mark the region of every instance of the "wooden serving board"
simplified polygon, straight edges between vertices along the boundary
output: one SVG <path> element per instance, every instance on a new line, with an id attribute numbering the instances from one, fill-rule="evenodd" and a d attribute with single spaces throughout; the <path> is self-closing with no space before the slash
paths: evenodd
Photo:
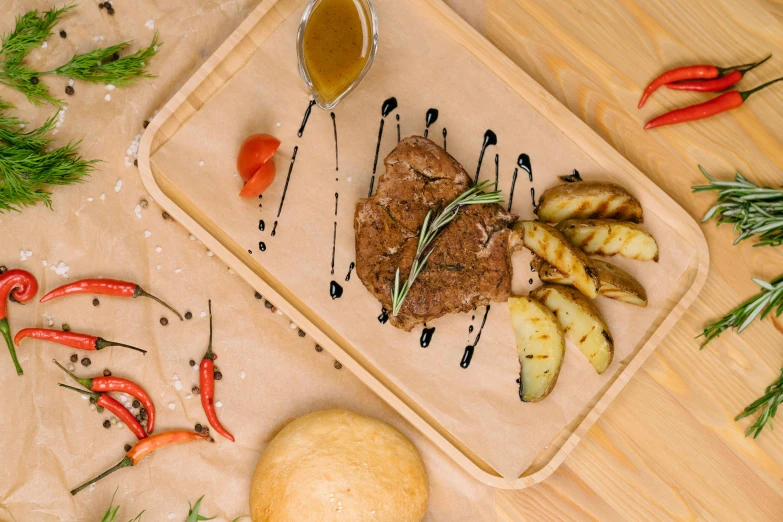
<path id="1" fill-rule="evenodd" d="M 330 114 L 313 107 L 302 131 L 309 96 L 297 73 L 295 39 L 304 0 L 265 0 L 157 115 L 144 133 L 138 163 L 145 186 L 160 204 L 216 254 L 477 479 L 498 488 L 523 488 L 543 480 L 559 465 L 693 301 L 704 283 L 708 267 L 707 243 L 695 222 L 653 183 L 438 0 L 376 0 L 380 29 L 379 51 L 372 69 L 359 87 Z M 614 260 L 646 286 L 651 304 L 646 310 L 601 298 L 595 301 L 615 338 L 615 359 L 607 372 L 599 376 L 570 343 L 556 389 L 537 405 L 519 402 L 516 351 L 506 302 L 430 322 L 435 332 L 427 349 L 420 347 L 421 327 L 407 334 L 377 320 L 382 308 L 355 276 L 347 280 L 354 257 L 353 215 L 356 201 L 367 196 L 377 156 L 377 176 L 383 172 L 383 158 L 402 136 L 425 133 L 425 113 L 437 107 L 439 117 L 427 130 L 437 144 L 446 140 L 448 150 L 472 175 L 478 170 L 481 179 L 497 179 L 513 210 L 524 219 L 532 219 L 532 195 L 558 182 L 557 176 L 578 168 L 584 178 L 621 183 L 639 198 L 645 210 L 645 227 L 659 240 L 661 263 L 644 263 Z M 275 134 L 283 143 L 276 157 L 277 179 L 260 200 L 239 200 L 241 181 L 235 172 L 235 155 L 244 137 L 257 131 Z M 524 295 L 539 283 L 527 266 L 527 254 L 514 257 L 514 292 Z M 465 346 L 477 343 L 469 368 L 459 367 Z M 394 96 L 398 106 L 383 119 L 382 104 Z M 518 166 L 522 153 L 528 155 L 533 175 Z M 491 128 L 497 143 L 485 138 Z"/>

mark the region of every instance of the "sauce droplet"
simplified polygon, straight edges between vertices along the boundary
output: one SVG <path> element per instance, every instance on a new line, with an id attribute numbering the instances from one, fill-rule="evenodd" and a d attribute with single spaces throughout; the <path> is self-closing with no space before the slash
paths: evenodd
<path id="1" fill-rule="evenodd" d="M 427 348 L 430 344 L 435 331 L 435 327 L 427 328 L 425 327 L 422 332 L 420 339 L 420 346 L 423 348 Z"/>
<path id="2" fill-rule="evenodd" d="M 497 136 L 492 130 L 488 129 L 485 133 L 479 158 L 478 162 L 477 169 L 474 181 L 474 185 L 477 184 L 479 177 L 484 155 L 486 150 L 488 146 L 493 146 L 497 144 Z"/>
<path id="3" fill-rule="evenodd" d="M 330 295 L 333 300 L 342 297 L 343 293 L 343 289 L 341 285 L 340 285 L 335 281 L 331 281 L 330 286 Z"/>
<path id="4" fill-rule="evenodd" d="M 352 271 L 353 271 L 355 267 L 355 263 L 353 262 L 351 262 L 349 266 L 349 270 L 345 278 L 346 283 L 347 282 L 350 281 Z"/>
<path id="5" fill-rule="evenodd" d="M 386 324 L 387 323 L 389 319 L 388 310 L 383 307 L 381 313 L 378 317 L 378 321 L 382 324 Z"/>
<path id="6" fill-rule="evenodd" d="M 436 122 L 438 118 L 439 114 L 439 110 L 435 108 L 431 108 L 426 112 L 425 121 L 425 128 L 424 137 L 427 138 L 430 125 Z"/>
<path id="7" fill-rule="evenodd" d="M 302 137 L 307 123 L 309 119 L 312 109 L 316 102 L 314 100 L 310 100 L 307 108 L 304 114 L 302 122 L 300 127 L 297 133 L 298 137 Z"/>

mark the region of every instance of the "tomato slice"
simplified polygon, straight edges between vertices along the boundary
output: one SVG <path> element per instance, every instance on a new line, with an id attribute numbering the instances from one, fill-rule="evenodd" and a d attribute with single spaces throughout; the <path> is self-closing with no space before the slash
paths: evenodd
<path id="1" fill-rule="evenodd" d="M 276 171 L 274 160 L 270 160 L 263 164 L 245 184 L 239 195 L 243 198 L 253 198 L 257 197 L 270 186 L 274 179 Z"/>
<path id="2" fill-rule="evenodd" d="M 255 134 L 248 137 L 241 145 L 237 159 L 237 170 L 242 179 L 246 182 L 252 178 L 262 167 L 266 163 L 274 156 L 281 142 L 273 136 L 266 134 Z"/>

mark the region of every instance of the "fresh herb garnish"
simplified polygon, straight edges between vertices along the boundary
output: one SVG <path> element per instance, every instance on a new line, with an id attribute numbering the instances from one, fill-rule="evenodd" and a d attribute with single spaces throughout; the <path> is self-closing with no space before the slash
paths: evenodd
<path id="1" fill-rule="evenodd" d="M 429 257 L 432 253 L 432 249 L 424 253 L 442 231 L 457 215 L 459 209 L 465 206 L 479 204 L 489 204 L 502 202 L 502 191 L 483 192 L 485 188 L 492 184 L 488 179 L 481 182 L 464 192 L 449 204 L 433 219 L 432 210 L 427 213 L 419 233 L 418 245 L 407 280 L 401 286 L 399 267 L 396 272 L 394 286 L 392 294 L 392 315 L 397 316 L 407 295 L 413 283 L 421 272 L 426 266 Z"/>
<path id="2" fill-rule="evenodd" d="M 73 142 L 48 151 L 48 146 L 53 140 L 45 135 L 55 127 L 55 117 L 50 118 L 39 128 L 26 132 L 21 128 L 25 123 L 13 116 L 6 115 L 6 111 L 13 106 L 0 101 L 0 213 L 11 211 L 19 211 L 24 207 L 43 202 L 47 207 L 51 207 L 50 193 L 45 189 L 54 185 L 67 185 L 79 182 L 93 170 L 98 160 L 85 160 L 78 153 L 79 142 Z"/>
<path id="3" fill-rule="evenodd" d="M 754 423 L 749 428 L 746 433 L 746 437 L 752 434 L 754 439 L 758 437 L 767 423 L 772 431 L 773 428 L 771 420 L 775 417 L 778 405 L 783 403 L 783 369 L 781 369 L 781 376 L 772 384 L 766 388 L 764 395 L 745 408 L 742 413 L 735 417 L 735 421 L 751 415 L 763 407 L 764 409 Z"/>
<path id="4" fill-rule="evenodd" d="M 2 46 L 0 50 L 0 83 L 18 90 L 33 104 L 49 103 L 60 107 L 64 102 L 51 95 L 46 85 L 38 78 L 47 75 L 58 75 L 94 83 L 113 84 L 117 86 L 127 85 L 140 78 L 152 76 L 144 70 L 147 63 L 157 52 L 160 44 L 157 31 L 150 45 L 124 57 L 117 57 L 119 52 L 125 49 L 131 42 L 127 41 L 107 48 L 102 48 L 76 55 L 67 63 L 49 71 L 36 71 L 23 63 L 32 49 L 39 47 L 44 40 L 53 34 L 53 28 L 64 14 L 75 8 L 77 4 L 70 4 L 58 9 L 54 8 L 43 13 L 33 10 L 17 17 L 15 27 L 12 32 L 2 36 Z"/>
<path id="5" fill-rule="evenodd" d="M 700 347 L 702 348 L 729 328 L 736 328 L 738 335 L 757 318 L 763 319 L 771 312 L 776 309 L 775 316 L 779 317 L 783 312 L 783 274 L 770 282 L 766 282 L 756 278 L 751 279 L 762 288 L 762 292 L 747 301 L 720 319 L 707 325 L 703 331 L 698 337 L 706 338 Z"/>
<path id="6" fill-rule="evenodd" d="M 121 506 L 113 506 L 115 496 L 118 488 L 116 488 L 111 500 L 110 505 L 105 513 L 102 518 L 100 522 L 116 522 L 117 518 L 117 514 Z M 140 522 L 142 514 L 145 512 L 141 511 L 137 516 L 128 522 Z"/>
<path id="7" fill-rule="evenodd" d="M 700 170 L 709 181 L 710 185 L 692 186 L 693 192 L 718 191 L 717 203 L 709 209 L 702 220 L 703 223 L 716 216 L 718 225 L 725 223 L 733 223 L 735 232 L 740 233 L 734 241 L 735 245 L 746 239 L 757 236 L 758 242 L 753 246 L 778 246 L 783 244 L 783 189 L 757 185 L 747 180 L 740 173 L 736 173 L 734 181 L 722 181 L 713 179 L 700 165 Z"/>

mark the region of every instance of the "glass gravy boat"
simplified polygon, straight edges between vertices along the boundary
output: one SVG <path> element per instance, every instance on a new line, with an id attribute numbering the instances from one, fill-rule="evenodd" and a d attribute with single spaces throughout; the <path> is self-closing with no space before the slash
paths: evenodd
<path id="1" fill-rule="evenodd" d="M 305 36 L 307 26 L 311 19 L 313 14 L 320 4 L 327 0 L 310 0 L 303 14 L 299 25 L 297 37 L 297 48 L 298 68 L 301 77 L 311 92 L 317 105 L 323 109 L 332 109 L 359 84 L 372 65 L 378 47 L 378 23 L 375 9 L 372 0 L 352 0 L 358 11 L 362 27 L 362 31 L 365 36 L 366 48 L 362 48 L 362 57 L 367 56 L 364 66 L 352 82 L 341 87 L 332 93 L 321 92 L 313 80 L 305 58 Z"/>

